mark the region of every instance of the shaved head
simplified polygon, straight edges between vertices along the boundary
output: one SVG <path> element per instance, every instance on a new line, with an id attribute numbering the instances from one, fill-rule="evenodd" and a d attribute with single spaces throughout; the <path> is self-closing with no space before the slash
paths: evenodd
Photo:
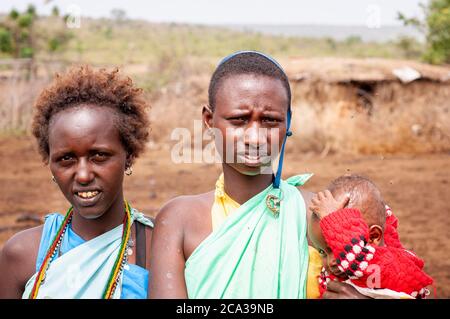
<path id="1" fill-rule="evenodd" d="M 378 225 L 384 228 L 385 218 L 385 205 L 380 192 L 373 182 L 363 176 L 354 174 L 350 175 L 345 175 L 336 179 L 330 184 L 328 188 L 335 198 L 339 198 L 347 193 L 350 197 L 347 207 L 359 209 L 369 225 L 369 227 L 373 225 Z"/>

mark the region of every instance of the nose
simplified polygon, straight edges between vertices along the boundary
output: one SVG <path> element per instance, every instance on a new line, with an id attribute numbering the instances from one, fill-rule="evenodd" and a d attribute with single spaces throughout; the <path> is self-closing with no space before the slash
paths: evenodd
<path id="1" fill-rule="evenodd" d="M 75 181 L 80 184 L 83 185 L 87 185 L 91 183 L 94 178 L 94 175 L 87 160 L 85 159 L 80 159 L 78 163 L 77 168 L 75 174 Z"/>
<path id="2" fill-rule="evenodd" d="M 327 259 L 328 264 L 329 268 L 333 268 L 331 269 L 337 268 L 337 265 L 336 260 L 333 255 L 329 255 Z"/>
<path id="3" fill-rule="evenodd" d="M 267 129 L 265 128 L 261 128 L 259 124 L 255 121 L 246 129 L 245 134 L 245 144 L 250 147 L 255 148 L 260 148 L 265 145 L 267 144 Z"/>
<path id="4" fill-rule="evenodd" d="M 322 263 L 326 270 L 328 271 L 330 270 L 329 267 L 330 269 L 329 258 L 327 256 L 323 256 L 322 259 Z"/>
<path id="5" fill-rule="evenodd" d="M 335 258 L 329 256 L 327 259 L 327 267 L 326 267 L 328 272 L 333 274 L 336 275 L 340 275 L 341 273 L 341 272 L 338 267 L 338 265 L 336 262 Z"/>

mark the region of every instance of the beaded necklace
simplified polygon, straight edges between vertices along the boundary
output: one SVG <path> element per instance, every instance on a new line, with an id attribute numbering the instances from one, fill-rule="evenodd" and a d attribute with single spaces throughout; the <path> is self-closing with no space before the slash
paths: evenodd
<path id="1" fill-rule="evenodd" d="M 119 281 L 121 273 L 127 261 L 129 241 L 131 231 L 130 231 L 132 222 L 131 217 L 131 208 L 127 201 L 125 201 L 125 214 L 123 222 L 123 226 L 122 239 L 118 255 L 111 272 L 102 297 L 104 299 L 111 299 Z M 73 214 L 73 207 L 70 207 L 67 212 L 62 224 L 59 228 L 57 233 L 51 244 L 49 249 L 36 277 L 34 284 L 29 296 L 29 299 L 36 299 L 38 295 L 39 289 L 42 284 L 45 280 L 47 271 L 50 265 L 60 248 L 64 234 L 72 220 Z"/>

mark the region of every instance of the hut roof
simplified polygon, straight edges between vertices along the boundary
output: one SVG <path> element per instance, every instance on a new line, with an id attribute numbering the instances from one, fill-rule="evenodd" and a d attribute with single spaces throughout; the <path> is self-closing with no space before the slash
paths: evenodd
<path id="1" fill-rule="evenodd" d="M 292 81 L 317 80 L 333 83 L 358 82 L 400 81 L 406 83 L 419 79 L 450 83 L 450 66 L 436 66 L 409 60 L 395 60 L 376 58 L 355 59 L 353 58 L 301 58 L 293 57 L 283 62 L 288 76 Z"/>

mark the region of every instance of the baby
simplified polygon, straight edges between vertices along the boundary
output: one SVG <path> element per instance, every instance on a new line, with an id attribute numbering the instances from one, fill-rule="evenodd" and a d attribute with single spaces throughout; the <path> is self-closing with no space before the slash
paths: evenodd
<path id="1" fill-rule="evenodd" d="M 324 268 L 319 279 L 319 288 L 321 295 L 326 291 L 327 282 L 335 279 L 352 284 L 359 292 L 373 298 L 425 298 L 430 292 L 425 288 L 434 282 L 422 269 L 425 263 L 413 253 L 403 248 L 396 233 L 397 221 L 391 211 L 384 203 L 379 191 L 371 181 L 359 175 L 346 175 L 338 178 L 331 183 L 327 190 L 318 193 L 312 200 L 311 204 L 312 216 L 308 228 L 312 243 L 322 256 Z"/>

